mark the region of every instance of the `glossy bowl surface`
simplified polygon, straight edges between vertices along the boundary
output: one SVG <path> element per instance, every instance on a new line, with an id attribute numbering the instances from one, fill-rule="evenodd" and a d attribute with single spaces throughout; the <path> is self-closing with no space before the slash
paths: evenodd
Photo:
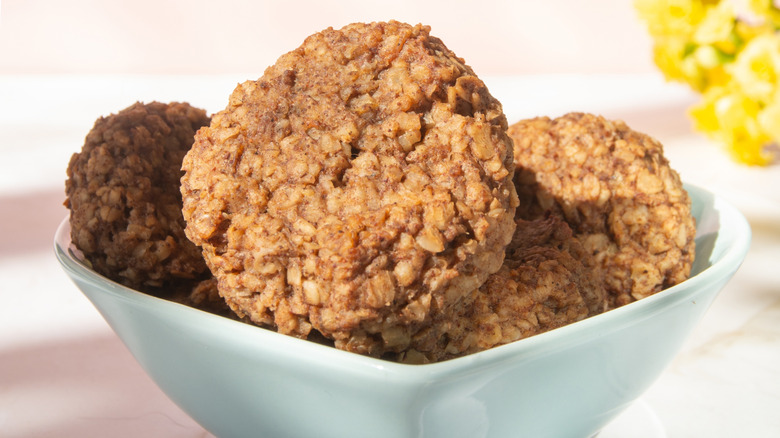
<path id="1" fill-rule="evenodd" d="M 149 375 L 172 400 L 211 433 L 223 438 L 234 437 L 360 437 L 472 438 L 485 437 L 592 437 L 640 396 L 664 370 L 716 296 L 742 263 L 749 247 L 751 235 L 747 220 L 733 207 L 704 189 L 687 185 L 697 220 L 696 255 L 691 279 L 648 298 L 592 318 L 507 345 L 446 362 L 423 365 L 406 365 L 365 357 L 283 335 L 136 292 L 96 274 L 80 261 L 70 244 L 68 220 L 64 220 L 56 233 L 55 253 L 66 272 L 100 312 Z"/>

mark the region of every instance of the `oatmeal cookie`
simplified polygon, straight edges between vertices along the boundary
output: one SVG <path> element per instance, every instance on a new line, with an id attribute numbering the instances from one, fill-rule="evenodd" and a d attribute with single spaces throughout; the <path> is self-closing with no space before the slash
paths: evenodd
<path id="1" fill-rule="evenodd" d="M 241 320 L 227 305 L 225 301 L 218 292 L 217 283 L 216 278 L 209 277 L 194 284 L 190 281 L 183 281 L 168 288 L 170 295 L 165 297 L 169 300 L 190 307 L 210 313 L 236 320 Z"/>
<path id="2" fill-rule="evenodd" d="M 424 26 L 392 22 L 349 25 L 339 30 L 328 29 L 307 38 L 299 48 L 284 55 L 257 80 L 237 85 L 226 108 L 213 116 L 210 126 L 199 131 L 191 152 L 185 157 L 182 187 L 187 236 L 202 247 L 209 266 L 219 281 L 219 290 L 234 311 L 283 333 L 305 338 L 313 328 L 334 341 L 338 348 L 374 355 L 407 349 L 413 334 L 429 323 L 431 311 L 455 305 L 499 269 L 514 229 L 514 211 L 517 200 L 512 179 L 513 170 L 512 143 L 506 134 L 507 122 L 499 102 L 490 95 L 482 80 Z"/>
<path id="3" fill-rule="evenodd" d="M 607 296 L 600 270 L 596 269 L 596 261 L 584 248 L 567 224 L 556 215 L 531 221 L 518 220 L 515 235 L 507 249 L 505 261 L 500 270 L 490 276 L 482 286 L 448 314 L 438 316 L 432 325 L 416 335 L 411 348 L 396 357 L 398 361 L 419 363 L 435 362 L 474 353 L 512 342 L 567 325 L 601 313 L 607 309 Z"/>
<path id="4" fill-rule="evenodd" d="M 515 181 L 520 200 L 519 217 L 529 219 L 551 212 L 565 218 L 588 251 L 595 255 L 603 272 L 612 308 L 649 296 L 688 278 L 695 253 L 695 222 L 690 210 L 690 200 L 677 173 L 670 167 L 660 143 L 647 135 L 634 131 L 621 121 L 611 121 L 592 114 L 571 113 L 556 119 L 543 117 L 521 121 L 511 126 L 508 132 L 513 139 L 516 167 Z"/>
<path id="5" fill-rule="evenodd" d="M 185 154 L 191 147 L 196 129 L 209 123 L 206 113 L 185 103 L 152 103 L 147 104 L 137 103 L 115 114 L 98 119 L 86 138 L 82 150 L 72 156 L 67 169 L 65 206 L 70 209 L 71 234 L 74 245 L 81 250 L 96 272 L 132 288 L 157 294 L 163 293 L 166 287 L 183 280 L 197 281 L 209 274 L 200 250 L 185 237 L 180 190 L 181 163 Z"/>

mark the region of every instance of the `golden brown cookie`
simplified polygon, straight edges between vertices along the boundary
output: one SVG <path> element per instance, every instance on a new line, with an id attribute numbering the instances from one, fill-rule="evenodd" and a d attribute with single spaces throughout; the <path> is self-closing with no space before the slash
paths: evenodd
<path id="1" fill-rule="evenodd" d="M 284 55 L 257 80 L 238 85 L 224 110 L 214 115 L 211 125 L 198 132 L 193 148 L 184 161 L 183 193 L 187 235 L 203 248 L 208 264 L 218 279 L 220 292 L 237 313 L 286 334 L 304 337 L 314 328 L 343 349 L 373 355 L 407 349 L 413 334 L 429 323 L 431 311 L 455 305 L 499 269 L 513 232 L 516 197 L 512 180 L 512 148 L 502 107 L 471 69 L 425 27 L 391 22 L 349 25 L 339 30 L 329 29 L 308 37 L 300 48 Z"/>
<path id="2" fill-rule="evenodd" d="M 81 250 L 96 272 L 130 287 L 157 294 L 163 293 L 166 287 L 182 280 L 195 281 L 209 274 L 199 249 L 186 238 L 181 208 L 180 180 L 182 159 L 191 146 L 196 129 L 209 123 L 206 113 L 185 103 L 152 103 L 147 104 L 137 103 L 115 114 L 98 119 L 86 139 L 81 151 L 73 155 L 67 168 L 66 195 L 65 205 L 70 209 L 71 234 L 74 245 Z"/>
<path id="3" fill-rule="evenodd" d="M 403 362 L 435 362 L 478 352 L 509 343 L 576 322 L 603 312 L 607 306 L 607 296 L 600 270 L 596 269 L 596 261 L 583 247 L 566 223 L 558 217 L 551 216 L 531 221 L 518 220 L 515 235 L 507 250 L 505 261 L 501 269 L 490 276 L 484 284 L 459 306 L 446 314 L 438 315 L 431 326 L 414 337 L 412 347 L 396 357 Z"/>
<path id="4" fill-rule="evenodd" d="M 508 132 L 513 139 L 516 168 L 515 181 L 520 200 L 517 217 L 532 219 L 550 212 L 565 218 L 588 251 L 595 255 L 603 272 L 612 307 L 616 307 L 651 295 L 688 278 L 695 253 L 695 221 L 691 214 L 689 197 L 678 175 L 669 165 L 660 143 L 647 135 L 634 131 L 621 121 L 611 121 L 592 114 L 571 113 L 555 119 L 543 117 L 521 121 L 511 126 Z"/>

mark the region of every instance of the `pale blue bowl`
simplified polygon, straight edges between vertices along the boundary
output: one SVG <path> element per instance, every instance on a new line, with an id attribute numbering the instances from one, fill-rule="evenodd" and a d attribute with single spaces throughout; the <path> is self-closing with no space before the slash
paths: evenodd
<path id="1" fill-rule="evenodd" d="M 54 251 L 65 270 L 94 305 L 160 388 L 205 429 L 220 437 L 311 438 L 454 437 L 592 437 L 640 396 L 664 370 L 726 282 L 732 277 L 748 251 L 751 235 L 747 221 L 735 208 L 700 187 L 688 186 L 698 227 L 694 276 L 681 284 L 643 300 L 569 326 L 466 357 L 429 365 L 405 365 L 366 357 L 279 334 L 140 293 L 113 282 L 93 272 L 71 252 L 67 218 L 57 230 Z"/>

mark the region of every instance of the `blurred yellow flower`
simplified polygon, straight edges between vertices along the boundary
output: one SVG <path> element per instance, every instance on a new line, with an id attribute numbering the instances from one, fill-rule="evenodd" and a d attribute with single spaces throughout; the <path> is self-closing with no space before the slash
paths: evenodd
<path id="1" fill-rule="evenodd" d="M 734 155 L 736 159 L 747 164 L 766 164 L 768 158 L 763 153 L 764 146 L 772 140 L 760 127 L 757 120 L 759 109 L 758 103 L 743 95 L 735 94 L 729 94 L 716 101 L 715 111 L 720 127 L 718 132 L 721 137 L 721 141 L 725 142 L 730 152 Z"/>
<path id="2" fill-rule="evenodd" d="M 634 0 L 640 16 L 646 23 L 654 42 L 653 51 L 654 62 L 668 79 L 683 82 L 702 94 L 702 101 L 690 109 L 695 128 L 724 145 L 735 160 L 748 164 L 764 165 L 776 160 L 773 154 L 780 142 L 780 19 L 779 0 Z"/>
<path id="3" fill-rule="evenodd" d="M 775 94 L 774 99 L 761 110 L 758 115 L 758 121 L 761 128 L 771 137 L 777 141 L 780 137 L 780 91 L 776 91 Z"/>
<path id="4" fill-rule="evenodd" d="M 773 26 L 776 30 L 780 25 L 780 7 L 772 0 L 748 0 L 749 7 L 752 13 L 759 17 L 762 17 L 768 22 L 765 24 Z"/>
<path id="5" fill-rule="evenodd" d="M 730 75 L 726 72 L 724 60 L 728 57 L 712 46 L 706 45 L 697 48 L 693 53 L 693 57 L 700 70 L 701 79 L 695 89 L 702 91 L 710 87 L 723 85 L 730 80 Z"/>
<path id="6" fill-rule="evenodd" d="M 696 26 L 703 16 L 703 12 L 702 2 L 694 0 L 636 0 L 635 5 L 641 15 L 647 20 L 649 33 L 656 37 L 691 37 L 696 30 Z"/>
<path id="7" fill-rule="evenodd" d="M 731 74 L 743 92 L 748 96 L 760 102 L 768 102 L 774 94 L 780 75 L 780 38 L 775 33 L 766 33 L 755 37 L 749 41 L 738 55 L 731 67 Z"/>
<path id="8" fill-rule="evenodd" d="M 703 17 L 695 29 L 692 38 L 693 42 L 700 45 L 711 44 L 727 43 L 732 32 L 736 21 L 733 8 L 729 2 L 724 1 L 713 6 L 705 8 Z"/>
<path id="9" fill-rule="evenodd" d="M 722 97 L 727 94 L 724 87 L 713 88 L 703 95 L 703 99 L 698 103 L 691 107 L 689 112 L 693 120 L 695 129 L 708 133 L 717 132 L 720 128 L 720 124 L 715 109 L 717 101 Z"/>
<path id="10" fill-rule="evenodd" d="M 681 60 L 684 56 L 685 48 L 685 42 L 681 40 L 669 40 L 662 43 L 656 43 L 653 48 L 653 58 L 655 63 L 668 79 L 673 80 L 686 81 L 686 76 L 683 71 Z"/>
<path id="11" fill-rule="evenodd" d="M 773 158 L 766 148 L 772 141 L 772 136 L 762 125 L 759 119 L 763 111 L 761 106 L 754 100 L 728 87 L 713 87 L 703 94 L 703 100 L 698 104 L 693 106 L 690 111 L 695 128 L 705 133 L 711 138 L 725 145 L 727 150 L 735 160 L 746 164 L 757 165 L 765 165 L 771 162 Z M 770 125 L 778 122 L 767 120 Z M 766 118 L 772 118 L 773 114 L 767 114 Z"/>

